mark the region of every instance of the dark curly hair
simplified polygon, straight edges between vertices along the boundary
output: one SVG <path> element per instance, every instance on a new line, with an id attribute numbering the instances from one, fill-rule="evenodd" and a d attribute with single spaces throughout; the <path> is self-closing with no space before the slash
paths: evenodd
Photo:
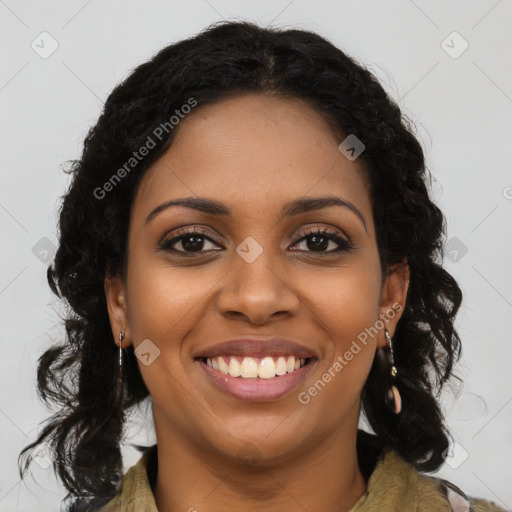
<path id="1" fill-rule="evenodd" d="M 112 498 L 122 475 L 121 441 L 127 412 L 150 395 L 140 373 L 132 345 L 124 350 L 123 409 L 115 398 L 118 349 L 113 339 L 104 290 L 105 274 L 124 276 L 127 254 L 127 239 L 132 202 L 144 173 L 171 145 L 176 129 L 167 131 L 151 152 L 109 190 L 107 201 L 97 192 L 141 148 L 157 128 L 194 97 L 198 107 L 241 93 L 250 92 L 304 99 L 339 133 L 356 135 L 366 146 L 360 157 L 369 184 L 381 266 L 384 278 L 393 266 L 406 258 L 411 272 L 405 307 L 394 336 L 395 363 L 398 368 L 397 385 L 403 398 L 403 411 L 397 416 L 387 409 L 384 398 L 390 371 L 376 356 L 361 395 L 363 411 L 377 437 L 420 471 L 433 472 L 442 465 L 450 437 L 437 399 L 462 351 L 460 340 L 453 322 L 462 300 L 462 292 L 455 280 L 442 266 L 445 221 L 443 214 L 428 196 L 424 154 L 411 125 L 371 72 L 317 34 L 298 29 L 264 28 L 248 22 L 219 22 L 195 36 L 168 46 L 139 66 L 112 91 L 97 122 L 87 133 L 81 158 L 70 163 L 71 184 L 62 198 L 59 223 L 59 247 L 46 275 L 52 291 L 65 302 L 66 340 L 47 349 L 39 359 L 37 372 L 38 394 L 43 401 L 57 405 L 59 411 L 50 417 L 38 438 L 20 452 L 20 475 L 24 476 L 36 446 L 45 441 L 54 453 L 54 469 L 68 491 L 69 511 L 101 506 Z"/>

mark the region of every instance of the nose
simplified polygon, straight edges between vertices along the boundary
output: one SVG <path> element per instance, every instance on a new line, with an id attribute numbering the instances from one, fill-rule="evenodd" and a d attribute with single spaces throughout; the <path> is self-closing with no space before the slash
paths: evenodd
<path id="1" fill-rule="evenodd" d="M 267 323 L 274 317 L 295 316 L 299 312 L 300 302 L 298 296 L 293 290 L 293 283 L 290 283 L 290 277 L 283 269 L 283 265 L 278 265 L 268 252 L 264 250 L 254 261 L 250 262 L 237 254 L 233 255 L 234 263 L 230 271 L 223 281 L 224 285 L 218 297 L 218 307 L 221 314 L 227 317 L 236 318 L 242 317 L 248 322 L 259 325 Z"/>

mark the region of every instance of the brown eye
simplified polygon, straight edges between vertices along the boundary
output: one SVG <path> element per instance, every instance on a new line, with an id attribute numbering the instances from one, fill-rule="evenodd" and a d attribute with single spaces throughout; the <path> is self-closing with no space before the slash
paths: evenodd
<path id="1" fill-rule="evenodd" d="M 192 230 L 183 230 L 171 238 L 163 241 L 158 245 L 161 250 L 170 251 L 178 253 L 186 253 L 190 254 L 197 253 L 201 253 L 206 250 L 204 246 L 207 241 L 216 245 L 216 242 L 201 229 L 195 228 Z M 173 247 L 178 244 L 179 248 L 181 243 L 181 250 Z"/>
<path id="2" fill-rule="evenodd" d="M 353 247 L 349 240 L 341 237 L 337 232 L 324 228 L 319 228 L 300 234 L 301 237 L 296 244 L 305 241 L 306 248 L 305 252 L 319 253 L 319 255 L 324 255 L 348 251 Z M 327 251 L 331 243 L 339 246 L 333 250 Z"/>

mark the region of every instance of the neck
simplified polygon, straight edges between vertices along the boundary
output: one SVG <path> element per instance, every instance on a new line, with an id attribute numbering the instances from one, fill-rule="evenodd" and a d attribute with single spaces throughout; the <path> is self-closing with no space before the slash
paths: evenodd
<path id="1" fill-rule="evenodd" d="M 348 512 L 367 489 L 367 483 L 359 467 L 356 447 L 357 425 L 348 427 L 337 433 L 322 439 L 308 449 L 275 463 L 266 463 L 263 457 L 257 465 L 241 462 L 218 452 L 199 448 L 197 442 L 173 432 L 158 436 L 158 469 L 154 492 L 155 501 L 159 512 L 191 511 L 214 512 L 229 510 L 250 510 L 255 512 L 281 509 L 293 512 L 335 510 L 339 512 Z"/>

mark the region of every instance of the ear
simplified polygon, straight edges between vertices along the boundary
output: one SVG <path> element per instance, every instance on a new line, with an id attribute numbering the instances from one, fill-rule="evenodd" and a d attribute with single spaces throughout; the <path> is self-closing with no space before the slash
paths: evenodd
<path id="1" fill-rule="evenodd" d="M 379 318 L 383 320 L 391 338 L 393 337 L 397 324 L 401 317 L 404 311 L 409 283 L 410 270 L 407 261 L 405 257 L 403 261 L 392 266 L 389 271 L 384 283 L 382 289 L 379 313 Z M 377 346 L 382 348 L 387 345 L 387 341 L 383 327 L 379 332 L 377 342 Z"/>
<path id="2" fill-rule="evenodd" d="M 104 285 L 106 299 L 108 312 L 113 335 L 116 345 L 119 346 L 119 333 L 124 330 L 125 335 L 121 346 L 124 348 L 131 344 L 131 338 L 129 330 L 125 285 L 122 276 L 117 275 L 115 276 L 106 275 Z"/>

